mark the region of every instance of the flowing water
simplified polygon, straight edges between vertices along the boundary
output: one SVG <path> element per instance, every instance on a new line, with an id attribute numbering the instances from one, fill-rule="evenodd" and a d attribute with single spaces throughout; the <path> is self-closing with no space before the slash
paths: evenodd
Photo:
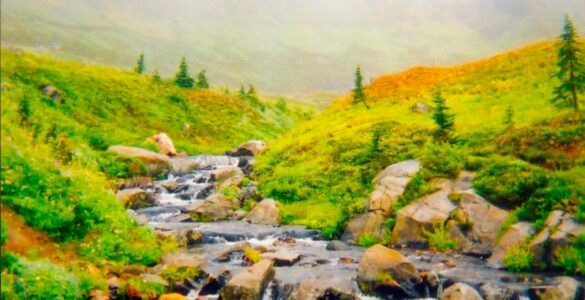
<path id="1" fill-rule="evenodd" d="M 275 265 L 275 278 L 264 293 L 263 299 L 282 299 L 288 290 L 296 284 L 306 281 L 314 281 L 323 286 L 330 286 L 342 291 L 356 295 L 362 299 L 379 299 L 374 297 L 364 295 L 360 292 L 355 280 L 360 259 L 365 249 L 357 246 L 350 246 L 348 250 L 332 251 L 326 250 L 327 242 L 322 239 L 319 231 L 307 229 L 300 226 L 277 226 L 250 224 L 244 221 L 230 221 L 203 223 L 193 222 L 184 222 L 187 213 L 201 203 L 213 190 L 212 170 L 238 166 L 240 159 L 224 156 L 197 156 L 193 158 L 201 168 L 182 175 L 170 175 L 167 179 L 155 182 L 150 188 L 157 198 L 157 206 L 137 210 L 137 214 L 142 214 L 148 218 L 150 226 L 159 231 L 179 231 L 187 228 L 203 233 L 203 239 L 189 250 L 204 256 L 209 263 L 208 274 L 219 274 L 228 270 L 233 275 L 249 266 L 242 258 L 242 251 L 236 251 L 227 258 L 218 260 L 218 254 L 239 242 L 246 241 L 253 247 L 284 249 L 291 254 L 300 254 L 300 259 L 291 265 Z M 490 268 L 480 258 L 451 254 L 451 255 L 411 249 L 399 250 L 417 266 L 420 271 L 434 271 L 440 284 L 438 288 L 427 289 L 427 297 L 434 300 L 441 291 L 442 286 L 451 282 L 465 282 L 477 288 L 481 283 L 493 283 L 517 291 L 519 295 L 526 295 L 526 291 L 531 285 L 550 282 L 553 276 L 544 274 L 518 275 Z M 197 287 L 191 291 L 189 297 L 194 299 L 199 292 Z M 206 295 L 210 299 L 215 299 L 218 295 Z M 172 187 L 173 192 L 169 192 L 165 187 Z"/>

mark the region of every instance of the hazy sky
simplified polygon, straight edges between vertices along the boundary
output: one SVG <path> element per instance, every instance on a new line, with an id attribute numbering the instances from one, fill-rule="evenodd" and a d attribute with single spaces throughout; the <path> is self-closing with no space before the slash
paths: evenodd
<path id="1" fill-rule="evenodd" d="M 131 69 L 141 51 L 146 54 L 147 72 L 158 68 L 164 76 L 173 76 L 181 56 L 186 56 L 193 73 L 206 68 L 212 84 L 236 88 L 243 83 L 252 83 L 262 90 L 289 94 L 327 90 L 345 91 L 351 87 L 355 65 L 361 64 L 367 78 L 398 71 L 417 65 L 449 65 L 476 59 L 537 40 L 554 38 L 560 33 L 564 13 L 570 13 L 581 32 L 585 30 L 585 0 L 412 0 L 408 1 L 380 0 L 299 0 L 295 1 L 273 0 L 204 0 L 2 0 L 1 21 L 2 44 L 26 46 L 65 58 L 118 66 Z"/>

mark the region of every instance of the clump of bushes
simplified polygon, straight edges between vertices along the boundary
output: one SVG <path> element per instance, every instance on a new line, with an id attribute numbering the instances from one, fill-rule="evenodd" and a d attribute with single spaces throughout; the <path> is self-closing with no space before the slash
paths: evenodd
<path id="1" fill-rule="evenodd" d="M 532 265 L 534 256 L 533 254 L 525 243 L 520 243 L 514 245 L 507 249 L 503 259 L 503 263 L 505 268 L 510 271 L 514 272 L 518 272 L 530 270 Z"/>
<path id="2" fill-rule="evenodd" d="M 380 242 L 379 241 L 377 237 L 371 233 L 367 232 L 360 234 L 357 238 L 356 243 L 361 246 L 367 248 L 376 244 Z"/>
<path id="3" fill-rule="evenodd" d="M 431 249 L 442 252 L 446 251 L 453 250 L 457 247 L 456 241 L 451 238 L 445 226 L 442 222 L 441 224 L 434 226 L 431 231 L 427 231 L 423 229 L 423 233 L 424 233 L 427 239 L 429 245 Z"/>
<path id="4" fill-rule="evenodd" d="M 585 235 L 580 235 L 572 245 L 568 247 L 564 247 L 555 255 L 554 259 L 553 264 L 568 274 L 585 274 Z"/>
<path id="5" fill-rule="evenodd" d="M 464 158 L 465 156 L 462 150 L 453 145 L 447 144 L 439 144 L 429 143 L 423 150 L 421 154 L 419 155 L 422 167 L 429 171 L 432 177 L 455 178 L 461 171 L 464 164 Z"/>
<path id="6" fill-rule="evenodd" d="M 496 159 L 495 161 L 478 172 L 477 176 L 474 180 L 473 185 L 477 192 L 491 201 L 505 206 L 514 207 L 521 205 L 526 201 L 539 189 L 547 186 L 549 179 L 545 171 L 541 168 L 535 167 L 521 161 L 505 159 Z"/>
<path id="7" fill-rule="evenodd" d="M 141 160 L 137 158 L 127 157 L 122 157 L 114 153 L 108 152 L 104 152 L 99 155 L 97 162 L 99 166 L 99 170 L 105 174 L 110 178 L 118 178 L 123 179 L 147 175 L 148 171 L 146 166 Z"/>
<path id="8" fill-rule="evenodd" d="M 253 264 L 254 264 L 260 261 L 262 257 L 261 258 L 261 253 L 251 247 L 246 247 L 244 250 L 244 259 L 249 262 Z"/>

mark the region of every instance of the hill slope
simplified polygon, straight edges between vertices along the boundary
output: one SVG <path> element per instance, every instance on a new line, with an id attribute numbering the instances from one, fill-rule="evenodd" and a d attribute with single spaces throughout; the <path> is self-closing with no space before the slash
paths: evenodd
<path id="1" fill-rule="evenodd" d="M 453 176 L 463 168 L 481 170 L 492 162 L 502 159 L 513 161 L 520 159 L 530 162 L 536 167 L 548 168 L 551 175 L 556 170 L 564 170 L 573 181 L 583 173 L 583 114 L 572 116 L 549 103 L 553 88 L 557 83 L 554 77 L 556 53 L 553 43 L 546 42 L 532 45 L 480 61 L 450 68 L 428 68 L 418 67 L 398 74 L 379 77 L 366 88 L 370 109 L 366 109 L 363 105 L 352 106 L 350 96 L 338 100 L 331 109 L 299 127 L 273 145 L 270 151 L 259 158 L 257 172 L 262 192 L 281 201 L 286 221 L 325 229 L 331 235 L 341 232 L 349 216 L 363 210 L 363 201 L 372 189 L 371 182 L 375 174 L 391 163 L 417 157 L 431 173 L 412 193 L 411 197 L 425 193 L 424 182 L 431 177 Z M 430 113 L 414 112 L 412 108 L 416 102 L 431 104 L 432 93 L 437 89 L 441 90 L 455 117 L 457 141 L 454 145 L 434 145 L 431 137 L 434 126 Z M 515 127 L 507 130 L 503 122 L 507 106 L 513 108 Z M 574 189 L 583 192 L 583 183 L 572 181 Z M 522 141 L 516 150 L 512 147 Z"/>
<path id="2" fill-rule="evenodd" d="M 105 151 L 109 146 L 118 144 L 151 148 L 156 146 L 145 139 L 159 132 L 166 132 L 175 142 L 177 149 L 188 153 L 207 152 L 221 153 L 242 142 L 252 139 L 271 139 L 282 133 L 304 114 L 299 109 L 291 110 L 273 103 L 264 103 L 253 97 L 236 97 L 209 90 L 181 90 L 169 82 L 156 82 L 151 78 L 107 68 L 60 61 L 36 55 L 2 51 L 1 68 L 1 140 L 2 244 L 6 241 L 6 233 L 14 240 L 29 231 L 40 245 L 37 249 L 23 249 L 7 244 L 7 254 L 2 247 L 2 269 L 18 270 L 14 272 L 2 272 L 2 298 L 11 299 L 39 296 L 62 295 L 61 288 L 73 299 L 85 299 L 89 290 L 102 288 L 110 269 L 128 264 L 152 265 L 158 262 L 162 253 L 173 247 L 173 241 L 157 238 L 149 228 L 137 225 L 113 194 L 118 179 L 143 174 L 144 165 L 136 160 L 121 158 Z M 41 90 L 48 86 L 59 92 L 61 97 L 51 98 Z M 5 211 L 19 215 L 4 222 Z M 37 261 L 49 258 L 53 261 Z"/>

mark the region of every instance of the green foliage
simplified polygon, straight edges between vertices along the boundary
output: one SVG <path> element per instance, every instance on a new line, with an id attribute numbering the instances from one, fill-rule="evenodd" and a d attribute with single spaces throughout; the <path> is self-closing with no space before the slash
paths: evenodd
<path id="1" fill-rule="evenodd" d="M 399 197 L 397 202 L 393 205 L 393 210 L 396 211 L 404 207 L 413 201 L 433 192 L 436 191 L 436 187 L 429 183 L 430 175 L 426 170 L 421 170 L 413 176 L 406 186 L 403 194 Z"/>
<path id="2" fill-rule="evenodd" d="M 220 193 L 224 195 L 229 199 L 231 200 L 235 200 L 238 198 L 240 191 L 237 186 L 232 186 L 230 187 L 226 187 L 220 190 Z"/>
<path id="3" fill-rule="evenodd" d="M 361 246 L 367 248 L 376 244 L 380 242 L 378 238 L 374 235 L 373 234 L 368 232 L 364 232 L 357 237 L 356 243 Z"/>
<path id="4" fill-rule="evenodd" d="M 138 74 L 143 74 L 145 70 L 145 64 L 144 55 L 145 54 L 141 53 L 138 60 L 136 65 L 134 69 L 134 71 Z"/>
<path id="5" fill-rule="evenodd" d="M 244 250 L 244 256 L 245 260 L 249 261 L 250 263 L 254 264 L 258 262 L 262 259 L 261 254 L 261 253 L 251 247 L 246 247 Z"/>
<path id="6" fill-rule="evenodd" d="M 4 220 L 2 218 L 0 221 L 0 247 L 5 245 L 6 242 L 8 238 L 8 231 L 7 226 Z"/>
<path id="7" fill-rule="evenodd" d="M 428 143 L 419 155 L 422 167 L 430 172 L 430 177 L 455 178 L 461 171 L 464 165 L 464 153 L 457 146 L 446 144 L 442 144 Z"/>
<path id="8" fill-rule="evenodd" d="M 178 87 L 185 88 L 193 88 L 194 84 L 194 79 L 190 77 L 185 57 L 183 57 L 179 66 L 179 70 L 177 73 L 175 77 L 175 83 Z"/>
<path id="9" fill-rule="evenodd" d="M 23 97 L 20 101 L 18 110 L 19 116 L 20 114 L 21 121 L 20 121 L 22 125 L 28 125 L 31 116 L 31 112 L 30 103 L 27 97 Z"/>
<path id="10" fill-rule="evenodd" d="M 3 276 L 3 282 L 5 278 L 9 281 L 6 286 L 9 291 L 8 293 L 16 299 L 84 299 L 87 292 L 81 289 L 79 279 L 74 275 L 66 270 L 62 266 L 57 266 L 47 261 L 29 261 L 22 259 L 14 272 L 16 276 L 9 279 Z M 10 298 L 4 298 L 4 281 L 2 291 L 4 300 Z"/>
<path id="11" fill-rule="evenodd" d="M 197 75 L 197 78 L 195 84 L 196 87 L 200 89 L 209 89 L 209 85 L 205 70 L 201 70 Z"/>
<path id="12" fill-rule="evenodd" d="M 519 243 L 512 246 L 507 249 L 504 255 L 503 262 L 505 268 L 510 271 L 514 272 L 518 272 L 530 270 L 531 268 L 534 257 L 534 255 L 525 243 Z"/>
<path id="13" fill-rule="evenodd" d="M 455 249 L 457 245 L 456 241 L 451 238 L 444 224 L 442 222 L 441 224 L 434 226 L 431 231 L 427 231 L 423 229 L 424 234 L 427 239 L 429 246 L 433 249 L 437 251 L 441 251 L 442 252 Z"/>
<path id="14" fill-rule="evenodd" d="M 355 72 L 354 87 L 352 97 L 352 103 L 354 104 L 363 103 L 367 109 L 368 108 L 369 108 L 366 102 L 366 98 L 364 92 L 362 83 L 363 79 L 360 66 L 358 65 Z"/>
<path id="15" fill-rule="evenodd" d="M 580 235 L 574 243 L 570 246 L 566 247 L 562 247 L 555 256 L 554 259 L 553 264 L 568 274 L 581 275 L 585 274 L 585 235 Z"/>
<path id="16" fill-rule="evenodd" d="M 288 110 L 287 104 L 285 100 L 283 98 L 279 98 L 279 99 L 276 104 L 276 108 L 281 111 L 283 112 L 287 112 Z"/>
<path id="17" fill-rule="evenodd" d="M 518 211 L 518 217 L 523 220 L 527 220 L 535 222 L 544 222 L 551 210 L 560 209 L 570 210 L 570 205 L 572 200 L 584 195 L 578 195 L 577 187 L 573 183 L 562 177 L 557 175 L 558 176 L 551 176 L 550 180 L 547 186 L 537 190 L 520 208 Z"/>
<path id="18" fill-rule="evenodd" d="M 155 69 L 152 79 L 153 83 L 160 84 L 158 83 L 162 83 L 162 79 L 159 73 L 158 69 Z"/>
<path id="19" fill-rule="evenodd" d="M 435 108 L 432 117 L 437 127 L 434 132 L 434 137 L 437 142 L 442 143 L 449 142 L 453 139 L 454 127 L 454 114 L 449 113 L 449 109 L 446 104 L 444 99 L 440 91 L 436 91 L 433 97 L 433 103 L 435 104 Z"/>
<path id="20" fill-rule="evenodd" d="M 202 275 L 201 271 L 195 268 L 189 267 L 177 267 L 173 265 L 166 267 L 164 271 L 162 272 L 161 277 L 170 283 L 174 283 L 178 282 L 181 283 L 186 280 L 190 280 L 192 281 L 198 279 Z"/>
<path id="21" fill-rule="evenodd" d="M 139 297 L 139 299 L 156 299 L 166 291 L 166 287 L 162 284 L 154 282 L 149 282 L 145 281 L 138 277 L 133 277 L 128 280 L 127 285 L 127 290 L 131 290 L 131 294 L 135 296 Z"/>
<path id="22" fill-rule="evenodd" d="M 579 111 L 579 104 L 578 93 L 585 93 L 585 65 L 583 61 L 583 46 L 579 39 L 577 31 L 570 18 L 566 15 L 563 31 L 559 39 L 558 49 L 558 58 L 557 65 L 559 69 L 557 74 L 560 84 L 555 88 L 553 102 L 565 106 L 573 105 L 575 111 Z"/>
<path id="23" fill-rule="evenodd" d="M 477 192 L 488 199 L 490 201 L 509 206 L 519 206 L 525 202 L 539 189 L 547 186 L 549 180 L 545 171 L 539 168 L 517 160 L 501 159 L 495 159 L 492 163 L 479 172 L 474 180 L 473 185 Z"/>
<path id="24" fill-rule="evenodd" d="M 509 129 L 514 127 L 514 111 L 511 105 L 510 104 L 506 110 L 505 115 L 503 122 L 504 125 L 506 129 Z"/>

